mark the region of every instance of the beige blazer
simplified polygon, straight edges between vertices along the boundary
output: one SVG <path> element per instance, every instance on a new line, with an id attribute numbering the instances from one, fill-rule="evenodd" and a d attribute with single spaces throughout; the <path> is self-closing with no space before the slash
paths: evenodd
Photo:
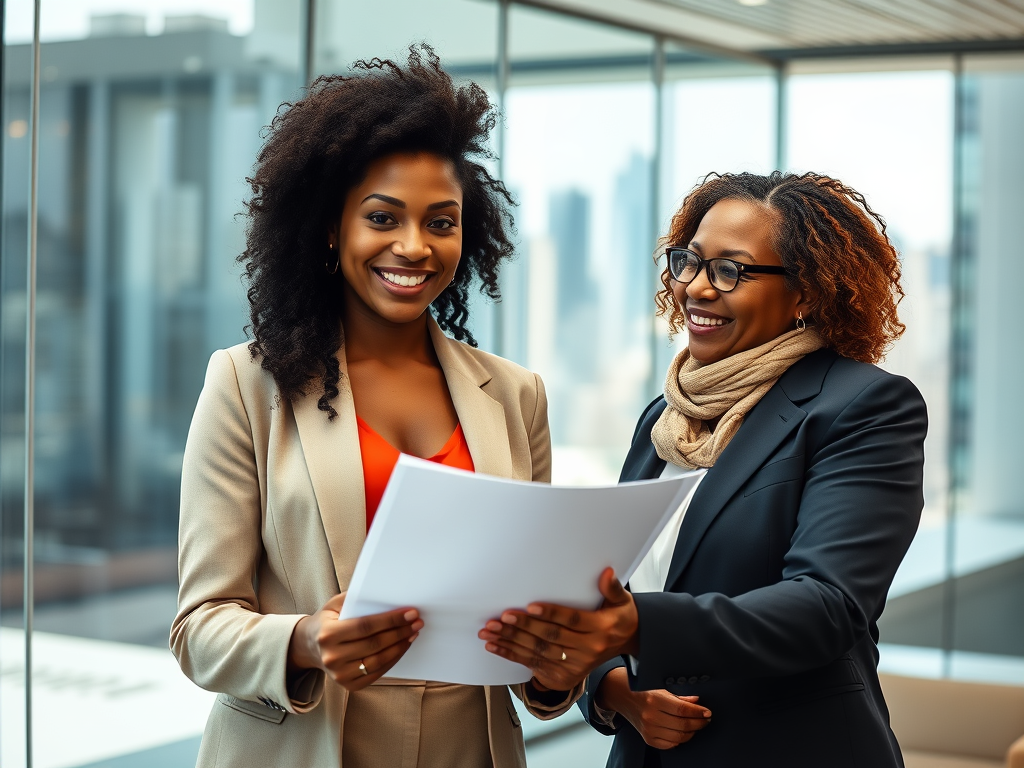
<path id="1" fill-rule="evenodd" d="M 338 354 L 342 373 L 333 422 L 317 406 L 318 393 L 291 402 L 280 400 L 275 382 L 243 344 L 213 354 L 190 429 L 183 462 L 179 543 L 179 601 L 169 643 L 185 674 L 199 686 L 219 693 L 203 738 L 198 766 L 238 767 L 265 766 L 340 766 L 347 692 L 319 671 L 310 671 L 289 690 L 286 679 L 287 648 L 294 626 L 301 617 L 319 610 L 328 599 L 347 588 L 365 536 L 364 488 L 355 412 L 342 349 Z M 478 473 L 545 482 L 550 479 L 550 445 L 545 394 L 540 377 L 508 361 L 451 340 L 431 321 L 429 331 Z M 523 768 L 525 760 L 521 728 L 506 687 L 485 688 L 492 759 L 495 768 Z M 581 691 L 556 708 L 526 703 L 539 718 L 548 719 L 564 712 Z"/>

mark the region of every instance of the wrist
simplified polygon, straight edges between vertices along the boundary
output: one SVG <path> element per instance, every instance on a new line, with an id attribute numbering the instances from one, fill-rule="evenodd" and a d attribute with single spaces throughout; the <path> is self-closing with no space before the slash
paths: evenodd
<path id="1" fill-rule="evenodd" d="M 290 639 L 288 653 L 288 666 L 290 671 L 297 671 L 307 669 L 321 668 L 319 654 L 315 654 L 312 650 L 312 645 L 310 639 L 310 626 L 312 617 L 304 616 L 296 623 Z"/>
<path id="2" fill-rule="evenodd" d="M 536 677 L 532 677 L 527 683 L 533 690 L 539 693 L 543 693 L 552 690 L 539 682 Z"/>
<path id="3" fill-rule="evenodd" d="M 594 697 L 595 704 L 602 709 L 623 714 L 623 703 L 625 698 L 630 692 L 627 673 L 624 667 L 617 667 L 610 670 L 604 677 L 599 685 Z"/>

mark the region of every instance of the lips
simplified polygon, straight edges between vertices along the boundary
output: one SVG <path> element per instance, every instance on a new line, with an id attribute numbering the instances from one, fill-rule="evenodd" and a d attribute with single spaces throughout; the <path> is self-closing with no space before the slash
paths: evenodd
<path id="1" fill-rule="evenodd" d="M 397 268 L 373 267 L 372 271 L 382 286 L 390 293 L 400 296 L 411 296 L 420 293 L 431 279 L 437 275 L 433 272 L 412 270 Z"/>
<path id="2" fill-rule="evenodd" d="M 704 335 L 716 332 L 733 322 L 733 318 L 729 318 L 707 311 L 688 307 L 685 311 L 687 331 L 699 335 Z"/>

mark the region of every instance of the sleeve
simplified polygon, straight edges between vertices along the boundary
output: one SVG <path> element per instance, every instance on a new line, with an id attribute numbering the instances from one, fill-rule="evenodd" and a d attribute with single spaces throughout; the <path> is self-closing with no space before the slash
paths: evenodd
<path id="1" fill-rule="evenodd" d="M 218 351 L 212 357 L 189 431 L 183 460 L 179 533 L 179 582 L 178 612 L 171 627 L 170 646 L 184 673 L 200 687 L 293 713 L 307 712 L 318 704 L 324 689 L 324 672 L 311 669 L 289 679 L 286 658 L 293 629 L 303 615 L 261 614 L 256 589 L 259 565 L 263 556 L 261 491 L 250 424 L 238 386 L 235 367 L 228 352 Z"/>
<path id="2" fill-rule="evenodd" d="M 586 681 L 586 690 L 577 703 L 585 719 L 595 730 L 604 735 L 613 735 L 617 733 L 623 722 L 623 718 L 616 712 L 604 709 L 596 704 L 595 695 L 605 676 L 612 670 L 625 665 L 623 657 L 616 657 L 601 665 L 591 672 Z"/>
<path id="3" fill-rule="evenodd" d="M 883 604 L 896 571 L 916 532 L 923 503 L 923 443 L 927 428 L 926 407 L 917 389 L 903 377 L 886 377 L 867 386 L 836 418 L 808 460 L 795 531 L 785 558 L 781 582 L 732 597 L 719 594 L 652 593 L 635 595 L 639 619 L 639 674 L 630 676 L 631 687 L 638 690 L 662 688 L 665 678 L 678 676 L 683 669 L 720 679 L 789 675 L 829 663 L 850 649 L 863 637 Z"/>
<path id="4" fill-rule="evenodd" d="M 511 691 L 522 701 L 528 711 L 536 718 L 542 720 L 551 720 L 567 712 L 580 698 L 583 694 L 586 684 L 585 680 L 578 683 L 571 691 L 548 691 L 542 692 L 536 691 L 527 683 L 510 686 Z"/>
<path id="5" fill-rule="evenodd" d="M 534 374 L 536 397 L 529 430 L 530 446 L 533 472 L 532 481 L 549 483 L 551 478 L 551 449 L 546 394 L 543 382 L 538 374 Z"/>

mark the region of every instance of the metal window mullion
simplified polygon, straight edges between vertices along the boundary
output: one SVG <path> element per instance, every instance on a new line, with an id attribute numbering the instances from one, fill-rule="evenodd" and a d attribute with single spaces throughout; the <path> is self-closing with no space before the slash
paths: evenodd
<path id="1" fill-rule="evenodd" d="M 958 53 L 954 58 L 953 150 L 953 224 L 950 272 L 952 305 L 950 315 L 950 368 L 948 384 L 949 414 L 950 421 L 947 449 L 947 512 L 945 538 L 945 577 L 943 589 L 941 647 L 943 651 L 943 676 L 951 676 L 956 629 L 956 528 L 961 498 L 966 484 L 966 468 L 965 453 L 969 437 L 970 419 L 968 389 L 970 385 L 970 341 L 971 325 L 968 321 L 971 309 L 970 256 L 964 224 L 966 199 L 964 175 L 965 105 L 963 57 Z"/>
<path id="2" fill-rule="evenodd" d="M 24 558 L 23 606 L 25 639 L 25 722 L 26 768 L 33 768 L 32 669 L 32 640 L 34 617 L 34 437 L 36 316 L 38 216 L 38 178 L 40 67 L 40 36 L 41 0 L 34 0 L 30 121 L 30 171 L 27 282 L 25 427 Z"/>
<path id="3" fill-rule="evenodd" d="M 316 0 L 306 0 L 304 7 L 305 15 L 303 30 L 303 34 L 305 50 L 302 58 L 304 70 L 302 81 L 306 86 L 310 85 L 314 78 L 315 68 L 316 4 Z"/>
<path id="4" fill-rule="evenodd" d="M 777 170 L 785 172 L 787 163 L 786 150 L 788 120 L 787 122 L 788 102 L 788 72 L 786 63 L 780 63 L 776 68 L 776 132 L 775 165 Z"/>
<path id="5" fill-rule="evenodd" d="M 497 34 L 496 78 L 496 93 L 500 116 L 497 128 L 496 144 L 497 156 L 497 179 L 504 181 L 505 172 L 506 96 L 508 85 L 510 68 L 509 55 L 509 0 L 499 0 Z M 506 326 L 506 311 L 504 302 L 499 301 L 493 304 L 493 352 L 500 356 L 505 356 L 507 352 L 505 340 Z"/>
<path id="6" fill-rule="evenodd" d="M 653 248 L 659 234 L 661 223 L 661 181 L 662 177 L 661 168 L 664 152 L 664 91 L 666 52 L 665 37 L 655 36 L 651 74 L 654 90 L 654 139 L 653 156 L 651 165 L 650 242 Z M 648 344 L 650 360 L 648 379 L 646 386 L 648 398 L 659 394 L 661 378 L 659 367 L 659 341 L 655 316 L 652 311 L 646 327 L 649 335 Z M 657 263 L 653 258 L 648 261 L 649 275 L 647 281 L 648 291 L 656 291 L 658 286 L 659 268 Z"/>

